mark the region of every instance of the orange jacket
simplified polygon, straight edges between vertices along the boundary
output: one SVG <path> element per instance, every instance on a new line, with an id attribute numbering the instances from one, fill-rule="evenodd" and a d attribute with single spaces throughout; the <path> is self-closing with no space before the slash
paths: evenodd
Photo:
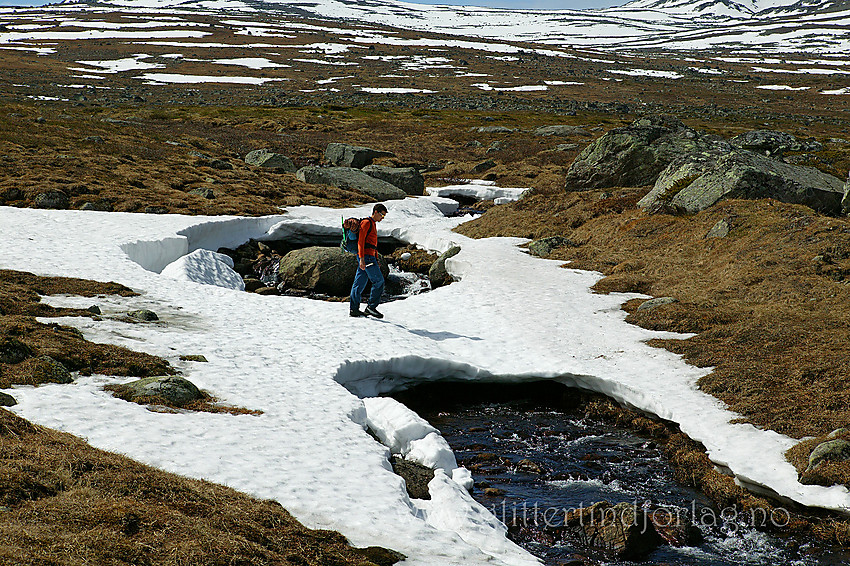
<path id="1" fill-rule="evenodd" d="M 360 228 L 358 234 L 358 256 L 362 258 L 368 255 L 376 256 L 377 252 L 377 235 L 375 222 L 369 217 L 360 221 Z"/>

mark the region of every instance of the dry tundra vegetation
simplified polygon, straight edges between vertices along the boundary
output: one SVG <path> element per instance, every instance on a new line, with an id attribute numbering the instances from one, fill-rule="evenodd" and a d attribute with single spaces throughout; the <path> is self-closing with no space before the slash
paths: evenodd
<path id="1" fill-rule="evenodd" d="M 4 101 L 0 109 L 0 205 L 32 208 L 39 193 L 61 189 L 71 210 L 90 203 L 100 210 L 151 213 L 262 215 L 300 204 L 340 207 L 370 201 L 364 193 L 302 183 L 293 174 L 252 168 L 241 160 L 250 149 L 266 148 L 289 155 L 298 166 L 321 164 L 327 142 L 346 142 L 395 152 L 381 164 L 423 166 L 428 185 L 448 184 L 459 178 L 487 178 L 505 186 L 533 188 L 527 196 L 513 204 L 478 203 L 487 213 L 457 229 L 468 236 L 567 237 L 571 243 L 549 257 L 565 261 L 565 268 L 599 270 L 604 276 L 594 290 L 677 297 L 678 302 L 640 313 L 637 298 L 624 304 L 629 322 L 649 328 L 694 333 L 688 340 L 654 340 L 653 345 L 679 353 L 695 365 L 715 368 L 698 386 L 728 404 L 744 421 L 798 438 L 821 437 L 850 423 L 848 377 L 850 306 L 850 221 L 771 200 L 727 200 L 694 215 L 647 214 L 635 206 L 649 186 L 565 192 L 564 172 L 583 146 L 608 130 L 631 123 L 638 115 L 633 105 L 622 112 L 585 110 L 574 112 L 426 109 L 405 105 L 236 106 L 125 102 L 110 104 Z M 259 501 L 220 486 L 175 476 L 90 447 L 77 438 L 36 426 L 0 408 L 0 564 L 391 564 L 399 557 L 382 549 L 351 549 L 339 534 L 304 529 L 274 502 Z M 0 364 L 0 388 L 57 380 L 56 370 L 38 359 L 49 355 L 74 372 L 145 377 L 176 372 L 166 361 L 118 347 L 89 343 L 76 330 L 35 320 L 58 315 L 97 316 L 89 311 L 52 308 L 39 302 L 39 296 L 54 294 L 133 294 L 118 284 L 49 277 L 5 270 L 0 271 L 0 344 L 5 351 L 25 351 L 25 361 Z M 747 492 L 715 469 L 700 446 L 669 425 L 596 398 L 584 408 L 663 440 L 681 481 L 700 487 L 718 503 L 767 508 L 773 503 Z M 777 99 L 778 113 L 756 119 L 738 111 L 733 119 L 674 107 L 686 125 L 728 137 L 753 129 L 768 128 L 822 141 L 849 136 L 839 108 L 812 120 L 812 107 Z M 850 545 L 850 523 L 825 514 L 798 509 L 787 531 Z M 824 151 L 806 156 L 806 163 L 844 179 L 850 167 L 850 144 L 829 143 Z M 850 467 L 833 462 L 819 468 L 813 482 L 850 484 Z M 581 126 L 573 136 L 556 140 L 532 134 L 535 127 L 553 124 Z M 815 440 L 807 439 L 788 455 L 802 472 Z M 732 228 L 727 238 L 704 237 L 720 219 Z M 517 130 L 508 135 L 476 132 L 476 127 L 496 124 Z M 470 172 L 486 158 L 496 165 L 479 175 Z"/>

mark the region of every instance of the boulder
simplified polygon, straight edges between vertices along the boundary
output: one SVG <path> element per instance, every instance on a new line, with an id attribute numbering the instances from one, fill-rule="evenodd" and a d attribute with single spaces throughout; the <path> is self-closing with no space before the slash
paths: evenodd
<path id="1" fill-rule="evenodd" d="M 376 150 L 370 148 L 339 143 L 329 143 L 326 149 L 325 158 L 333 165 L 343 167 L 361 168 L 372 163 L 373 160 L 382 157 L 395 157 L 394 153 Z"/>
<path id="2" fill-rule="evenodd" d="M 0 407 L 7 407 L 17 405 L 17 401 L 10 395 L 0 392 Z"/>
<path id="3" fill-rule="evenodd" d="M 135 402 L 144 400 L 146 398 L 157 397 L 172 405 L 182 406 L 203 398 L 203 394 L 193 383 L 181 377 L 175 376 L 156 376 L 138 380 L 124 385 L 121 394 L 122 398 Z"/>
<path id="4" fill-rule="evenodd" d="M 639 207 L 648 208 L 660 204 L 693 213 L 703 210 L 724 198 L 772 198 L 788 203 L 805 205 L 825 214 L 837 214 L 841 208 L 841 201 L 844 194 L 844 183 L 837 178 L 811 167 L 791 165 L 744 150 L 720 151 L 711 150 L 680 157 L 673 161 L 659 176 L 652 190 L 638 202 Z"/>
<path id="5" fill-rule="evenodd" d="M 33 358 L 30 358 L 23 362 L 24 370 L 29 376 L 27 383 L 30 384 L 55 383 L 63 384 L 72 383 L 73 379 L 68 369 L 62 363 L 49 356 L 44 355 Z"/>
<path id="6" fill-rule="evenodd" d="M 582 507 L 568 511 L 565 518 L 565 526 L 568 532 L 584 546 L 602 549 L 624 559 L 638 558 L 649 553 L 663 542 L 653 525 L 643 510 L 630 503 L 619 503 L 614 506 L 604 500 L 586 508 Z"/>
<path id="7" fill-rule="evenodd" d="M 730 144 L 735 148 L 747 150 L 771 157 L 781 157 L 785 152 L 792 151 L 814 152 L 823 150 L 823 145 L 813 140 L 800 141 L 792 135 L 787 133 L 768 130 L 753 130 L 736 136 L 730 140 Z"/>
<path id="8" fill-rule="evenodd" d="M 33 355 L 32 350 L 27 346 L 15 338 L 4 337 L 0 342 L 0 363 L 9 364 L 17 364 Z"/>
<path id="9" fill-rule="evenodd" d="M 314 246 L 291 251 L 280 260 L 278 275 L 281 287 L 304 290 L 340 297 L 349 296 L 356 271 L 356 256 L 343 251 L 337 247 L 326 247 Z M 386 278 L 390 272 L 385 260 L 379 254 L 378 259 L 381 270 Z"/>
<path id="10" fill-rule="evenodd" d="M 579 126 L 559 125 L 552 125 L 548 126 L 542 126 L 535 129 L 533 134 L 540 136 L 569 136 L 573 135 L 588 136 L 590 135 L 588 131 Z"/>
<path id="11" fill-rule="evenodd" d="M 462 249 L 458 246 L 454 246 L 439 256 L 439 258 L 433 263 L 428 272 L 428 276 L 431 284 L 432 289 L 449 284 L 455 280 L 452 277 L 447 271 L 445 267 L 445 260 L 458 254 Z"/>
<path id="12" fill-rule="evenodd" d="M 562 236 L 554 236 L 540 239 L 531 242 L 528 246 L 529 252 L 533 255 L 539 257 L 544 258 L 557 248 L 565 246 L 570 246 L 575 245 L 570 240 Z"/>
<path id="13" fill-rule="evenodd" d="M 294 172 L 298 169 L 289 157 L 278 153 L 272 152 L 267 149 L 258 149 L 250 152 L 245 156 L 244 160 L 247 164 L 264 168 L 273 168 L 282 169 L 288 172 Z"/>
<path id="14" fill-rule="evenodd" d="M 814 448 L 810 454 L 808 467 L 806 472 L 810 472 L 819 464 L 823 461 L 845 461 L 850 460 L 850 440 L 839 438 L 838 439 L 830 440 L 819 444 Z"/>
<path id="15" fill-rule="evenodd" d="M 481 173 L 490 169 L 496 167 L 497 163 L 492 160 L 486 160 L 479 163 L 472 168 L 472 173 L 476 174 Z"/>
<path id="16" fill-rule="evenodd" d="M 35 198 L 35 207 L 43 209 L 67 209 L 69 205 L 69 198 L 67 194 L 61 191 L 54 191 L 56 190 L 38 194 Z"/>
<path id="17" fill-rule="evenodd" d="M 371 164 L 364 167 L 362 171 L 370 176 L 387 182 L 404 191 L 407 195 L 420 196 L 424 194 L 425 183 L 424 178 L 416 168 L 412 167 L 405 167 L 397 168 Z"/>
<path id="18" fill-rule="evenodd" d="M 149 322 L 159 320 L 159 318 L 155 312 L 145 309 L 130 311 L 127 314 L 129 317 L 137 320 Z"/>
<path id="19" fill-rule="evenodd" d="M 655 182 L 659 175 L 675 158 L 714 147 L 730 147 L 727 142 L 714 137 L 705 135 L 687 127 L 676 118 L 663 116 L 652 116 L 639 119 L 627 127 L 611 130 L 590 144 L 582 150 L 568 169 L 565 179 L 565 187 L 567 191 L 622 186 L 636 187 L 649 185 Z"/>
<path id="20" fill-rule="evenodd" d="M 335 186 L 342 189 L 355 190 L 362 192 L 374 199 L 380 201 L 399 199 L 404 199 L 407 195 L 403 190 L 385 181 L 370 176 L 358 169 L 349 167 L 334 167 L 324 168 L 313 166 L 308 166 L 298 170 L 296 176 L 299 180 L 312 184 L 325 184 Z"/>

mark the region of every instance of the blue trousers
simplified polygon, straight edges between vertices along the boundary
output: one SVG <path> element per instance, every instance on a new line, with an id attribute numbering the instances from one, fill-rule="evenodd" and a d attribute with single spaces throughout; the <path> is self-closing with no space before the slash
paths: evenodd
<path id="1" fill-rule="evenodd" d="M 375 308 L 378 306 L 384 287 L 384 278 L 375 256 L 367 255 L 365 258 L 366 269 L 364 270 L 359 268 L 359 257 L 357 270 L 350 294 L 350 310 L 359 310 L 362 293 L 370 280 L 372 284 L 368 302 L 368 306 Z"/>

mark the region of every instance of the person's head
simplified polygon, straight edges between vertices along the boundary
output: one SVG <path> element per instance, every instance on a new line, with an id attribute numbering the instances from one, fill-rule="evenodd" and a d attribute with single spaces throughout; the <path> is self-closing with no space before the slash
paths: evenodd
<path id="1" fill-rule="evenodd" d="M 385 205 L 381 203 L 376 203 L 373 208 L 372 217 L 376 222 L 381 220 L 385 217 L 387 213 L 387 209 Z"/>

